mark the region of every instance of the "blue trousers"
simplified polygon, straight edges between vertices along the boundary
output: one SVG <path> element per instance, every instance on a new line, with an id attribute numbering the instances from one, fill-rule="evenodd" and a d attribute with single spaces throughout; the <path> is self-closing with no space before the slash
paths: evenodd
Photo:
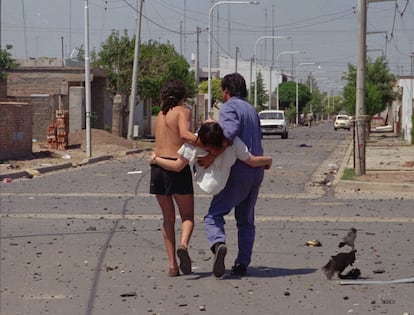
<path id="1" fill-rule="evenodd" d="M 210 248 L 218 242 L 226 243 L 226 238 L 224 226 L 225 222 L 224 216 L 230 213 L 233 207 L 235 210 L 235 218 L 237 223 L 238 235 L 238 254 L 234 264 L 243 264 L 247 266 L 250 264 L 255 236 L 255 206 L 264 174 L 264 168 L 251 168 L 246 165 L 241 165 L 242 161 L 238 161 L 233 166 L 225 188 L 218 194 L 213 197 L 207 214 L 204 218 L 204 224 Z"/>

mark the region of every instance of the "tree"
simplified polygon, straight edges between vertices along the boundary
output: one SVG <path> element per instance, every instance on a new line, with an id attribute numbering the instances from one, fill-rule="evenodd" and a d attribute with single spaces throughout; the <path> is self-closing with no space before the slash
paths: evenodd
<path id="1" fill-rule="evenodd" d="M 150 41 L 146 44 L 141 45 L 140 52 L 140 69 L 138 79 L 138 93 L 143 98 L 152 98 L 155 102 L 159 102 L 159 92 L 164 82 L 169 79 L 176 78 L 182 79 L 188 89 L 188 97 L 192 97 L 195 95 L 197 86 L 195 80 L 194 73 L 190 70 L 190 66 L 183 56 L 179 55 L 171 44 L 162 44 L 155 41 Z"/>
<path id="2" fill-rule="evenodd" d="M 129 95 L 131 90 L 133 62 L 134 54 L 134 40 L 129 38 L 126 29 L 121 37 L 118 31 L 113 31 L 108 37 L 102 45 L 99 52 L 92 52 L 91 57 L 93 67 L 102 68 L 107 71 L 107 89 L 112 94 L 120 94 Z"/>
<path id="3" fill-rule="evenodd" d="M 194 74 L 190 71 L 190 67 L 185 58 L 177 53 L 172 45 L 168 43 L 164 44 L 154 41 L 150 41 L 140 45 L 138 80 L 137 85 L 137 91 L 142 99 L 147 99 L 151 98 L 155 104 L 159 102 L 159 97 L 161 86 L 166 80 L 174 78 L 180 78 L 186 85 L 189 97 L 194 96 L 196 91 L 196 84 Z M 126 95 L 131 94 L 132 75 L 135 41 L 135 37 L 129 38 L 126 30 L 121 37 L 117 31 L 113 31 L 102 45 L 100 51 L 92 53 L 92 65 L 107 70 L 108 84 L 108 90 L 113 94 L 118 93 Z"/>
<path id="4" fill-rule="evenodd" d="M 395 79 L 395 76 L 389 70 L 385 57 L 379 57 L 373 62 L 370 57 L 367 59 L 366 68 L 366 78 L 365 101 L 366 114 L 372 116 L 382 111 L 397 97 L 397 93 L 393 92 L 393 87 L 392 83 Z M 356 94 L 356 68 L 353 64 L 348 64 L 348 71 L 342 78 L 348 82 L 344 89 L 344 106 L 348 112 L 354 115 L 355 114 Z"/>
<path id="5" fill-rule="evenodd" d="M 3 80 L 7 78 L 7 71 L 9 71 L 14 69 L 19 65 L 15 63 L 11 57 L 10 49 L 11 50 L 12 49 L 12 45 L 7 45 L 5 49 L 0 48 L 0 79 Z"/>
<path id="6" fill-rule="evenodd" d="M 296 111 L 296 83 L 292 81 L 284 82 L 279 85 L 279 99 L 280 109 L 286 109 L 289 107 L 294 107 Z M 302 83 L 298 83 L 298 105 L 299 113 L 302 112 L 305 106 L 311 99 L 311 95 L 308 87 Z"/>
<path id="7" fill-rule="evenodd" d="M 265 89 L 264 84 L 263 76 L 261 72 L 259 71 L 256 82 L 257 82 L 257 104 L 258 110 L 260 110 L 264 109 L 264 103 L 268 100 L 268 96 Z M 252 82 L 250 86 L 249 94 L 248 99 L 250 103 L 254 105 L 255 91 L 255 82 Z"/>
<path id="8" fill-rule="evenodd" d="M 221 80 L 219 79 L 212 79 L 211 82 L 212 104 L 213 103 L 217 100 L 223 101 L 222 100 L 222 95 Z M 207 94 L 208 92 L 208 81 L 206 80 L 202 82 L 201 82 L 198 88 L 198 92 L 201 93 Z"/>

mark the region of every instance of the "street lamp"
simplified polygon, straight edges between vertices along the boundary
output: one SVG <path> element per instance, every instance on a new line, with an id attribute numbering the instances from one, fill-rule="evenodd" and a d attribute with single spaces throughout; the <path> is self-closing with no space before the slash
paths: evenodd
<path id="1" fill-rule="evenodd" d="M 298 69 L 300 66 L 309 65 L 315 65 L 315 62 L 303 62 L 296 66 L 296 101 L 296 125 L 298 125 L 299 121 L 299 113 L 298 108 L 299 110 L 298 90 Z"/>
<path id="2" fill-rule="evenodd" d="M 257 46 L 259 41 L 265 39 L 288 39 L 291 37 L 287 36 L 262 36 L 257 39 L 255 45 L 255 56 L 254 54 L 255 60 L 255 86 L 254 103 L 254 107 L 257 108 Z"/>
<path id="3" fill-rule="evenodd" d="M 211 84 L 211 61 L 212 57 L 211 36 L 212 13 L 215 7 L 222 4 L 254 4 L 256 5 L 260 3 L 257 1 L 219 1 L 211 6 L 209 12 L 209 16 L 208 37 L 208 114 L 210 117 L 211 113 L 211 103 L 212 99 Z"/>
<path id="4" fill-rule="evenodd" d="M 296 51 L 287 51 L 279 53 L 276 59 L 277 70 L 280 70 L 279 59 L 279 57 L 285 54 L 296 54 L 301 53 L 299 54 L 303 54 L 306 52 Z M 277 84 L 276 89 L 277 93 L 276 104 L 276 109 L 279 110 L 279 84 Z M 282 77 L 282 82 L 283 80 L 283 75 Z"/>

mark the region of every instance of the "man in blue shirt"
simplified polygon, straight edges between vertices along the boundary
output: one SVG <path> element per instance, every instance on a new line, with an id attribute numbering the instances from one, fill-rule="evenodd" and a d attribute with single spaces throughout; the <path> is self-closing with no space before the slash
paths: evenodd
<path id="1" fill-rule="evenodd" d="M 227 253 L 224 216 L 230 213 L 231 209 L 235 207 L 235 215 L 238 232 L 238 253 L 231 271 L 231 275 L 245 276 L 247 272 L 247 267 L 250 263 L 255 236 L 254 212 L 257 198 L 264 174 L 264 167 L 254 168 L 250 167 L 238 159 L 231 169 L 230 176 L 224 189 L 213 197 L 207 214 L 204 218 L 204 223 L 210 247 L 214 254 L 213 273 L 216 277 L 222 277 L 225 272 L 225 257 Z M 222 81 L 223 99 L 225 103 L 221 106 L 219 113 L 219 123 L 223 129 L 226 138 L 231 146 L 236 135 L 247 145 L 249 152 L 255 155 L 263 155 L 263 148 L 261 142 L 261 131 L 259 117 L 254 107 L 246 101 L 247 91 L 245 80 L 239 73 L 233 73 L 225 76 Z M 204 163 L 205 167 L 210 163 Z"/>

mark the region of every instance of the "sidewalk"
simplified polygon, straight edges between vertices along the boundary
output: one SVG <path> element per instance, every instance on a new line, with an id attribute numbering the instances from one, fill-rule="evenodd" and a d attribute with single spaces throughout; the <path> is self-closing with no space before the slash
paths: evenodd
<path id="1" fill-rule="evenodd" d="M 354 168 L 353 154 L 354 144 L 350 141 L 348 148 L 333 183 L 335 190 L 344 193 L 352 193 L 381 192 L 385 194 L 402 193 L 414 196 L 414 145 L 408 145 L 404 142 L 394 137 L 387 136 L 386 134 L 371 134 L 366 143 L 366 174 L 360 176 L 356 176 L 351 180 L 341 180 L 345 168 Z M 66 160 L 61 157 L 55 157 L 52 164 L 42 165 L 30 168 L 28 173 L 27 168 L 18 170 L 6 169 L 4 165 L 0 165 L 0 181 L 4 181 L 33 176 L 33 172 L 40 175 L 48 172 L 86 165 L 131 154 L 141 153 L 149 149 L 144 147 L 139 149 L 125 150 L 116 154 L 104 154 L 102 150 L 96 155 L 90 158 L 85 158 L 85 153 L 68 152 L 71 156 L 71 160 Z"/>
<path id="2" fill-rule="evenodd" d="M 113 154 L 107 154 L 100 152 L 90 157 L 85 157 L 85 153 L 77 153 L 73 150 L 64 151 L 49 158 L 32 160 L 32 163 L 24 163 L 25 167 L 14 170 L 6 164 L 0 164 L 0 181 L 6 182 L 12 180 L 20 178 L 37 176 L 49 172 L 78 167 L 90 164 L 117 158 L 128 155 L 140 153 L 151 149 L 143 148 L 126 150 Z M 69 158 L 64 158 L 66 154 Z"/>
<path id="3" fill-rule="evenodd" d="M 414 196 L 414 146 L 406 143 L 395 137 L 391 137 L 385 133 L 381 134 L 370 134 L 370 136 L 366 143 L 365 153 L 366 153 L 365 161 L 366 165 L 365 174 L 360 176 L 354 176 L 352 180 L 342 180 L 341 178 L 346 168 L 354 169 L 354 143 L 351 141 L 334 182 L 336 189 L 340 191 L 347 190 L 355 192 L 377 192 L 386 194 L 401 193 Z"/>

